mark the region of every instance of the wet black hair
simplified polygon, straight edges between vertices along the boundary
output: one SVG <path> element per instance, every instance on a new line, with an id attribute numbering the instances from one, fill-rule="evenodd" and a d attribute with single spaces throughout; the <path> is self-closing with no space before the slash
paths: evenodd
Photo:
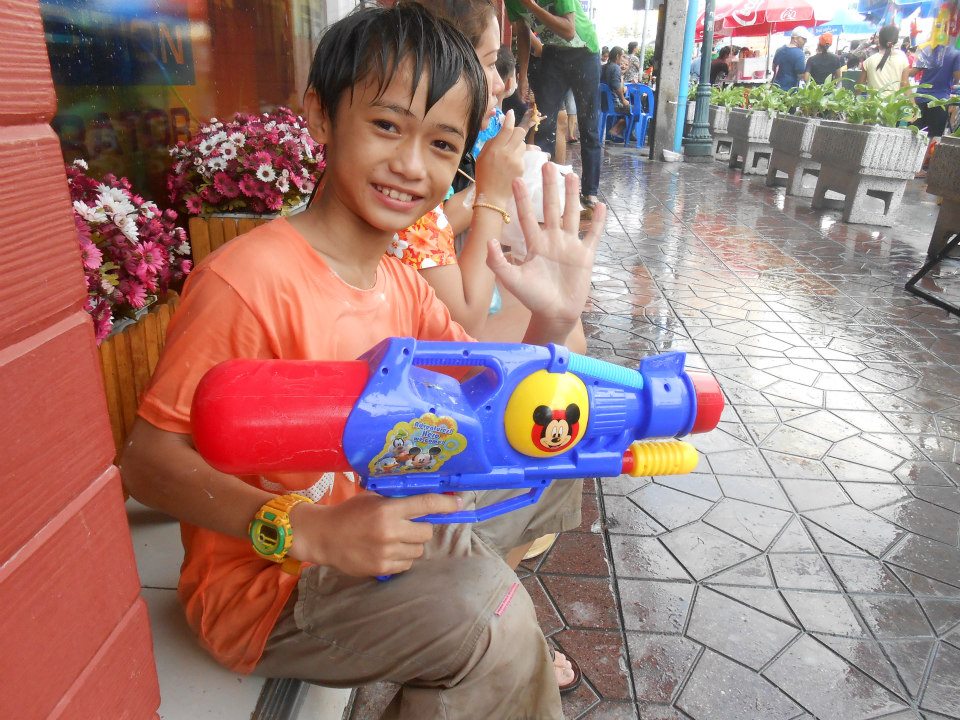
<path id="1" fill-rule="evenodd" d="M 504 83 L 516 67 L 516 59 L 509 46 L 504 45 L 499 48 L 496 63 L 497 71 Z"/>
<path id="2" fill-rule="evenodd" d="M 436 17 L 418 3 L 400 3 L 389 9 L 365 2 L 345 17 L 326 29 L 315 52 L 308 79 L 308 87 L 315 91 L 324 110 L 332 121 L 346 93 L 368 78 L 373 78 L 377 85 L 378 99 L 386 89 L 401 64 L 409 59 L 412 63 L 411 97 L 424 75 L 428 84 L 426 107 L 427 112 L 460 80 L 466 81 L 470 97 L 464 153 L 471 150 L 484 121 L 489 97 L 485 75 L 471 42 L 450 23 Z"/>

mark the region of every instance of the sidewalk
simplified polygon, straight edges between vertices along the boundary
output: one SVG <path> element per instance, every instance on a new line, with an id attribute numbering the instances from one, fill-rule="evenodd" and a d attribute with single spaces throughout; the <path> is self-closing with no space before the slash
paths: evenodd
<path id="1" fill-rule="evenodd" d="M 536 601 L 545 634 L 580 662 L 587 682 L 564 701 L 566 718 L 678 720 L 896 719 L 960 717 L 960 326 L 959 321 L 903 292 L 903 283 L 921 265 L 937 209 L 921 183 L 912 183 L 897 226 L 888 230 L 839 223 L 839 212 L 821 213 L 722 166 L 650 163 L 632 153 L 607 149 L 601 186 L 611 211 L 587 316 L 591 355 L 633 365 L 645 354 L 687 350 L 689 365 L 716 374 L 729 401 L 719 429 L 694 441 L 704 456 L 696 472 L 685 477 L 604 480 L 599 494 L 584 496 L 584 522 L 579 531 L 565 534 L 547 555 L 523 566 L 523 583 Z M 360 693 L 352 718 L 365 720 L 382 700 L 383 691 Z M 960 292 L 960 274 L 939 282 L 954 300 Z"/>

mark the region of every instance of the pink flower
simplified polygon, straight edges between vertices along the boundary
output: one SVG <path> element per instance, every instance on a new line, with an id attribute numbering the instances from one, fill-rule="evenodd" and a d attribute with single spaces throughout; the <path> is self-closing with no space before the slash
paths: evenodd
<path id="1" fill-rule="evenodd" d="M 248 175 L 244 175 L 239 182 L 239 189 L 246 197 L 253 197 L 258 195 L 260 191 L 260 187 L 261 183 L 252 176 Z"/>
<path id="2" fill-rule="evenodd" d="M 88 270 L 94 270 L 99 268 L 103 262 L 103 255 L 99 248 L 91 241 L 88 234 L 87 238 L 81 237 L 80 241 L 81 256 L 83 265 Z"/>
<path id="3" fill-rule="evenodd" d="M 121 281 L 118 289 L 124 300 L 134 308 L 139 309 L 145 307 L 147 294 L 145 286 L 131 279 L 126 279 Z"/>
<path id="4" fill-rule="evenodd" d="M 219 172 L 214 175 L 214 187 L 219 194 L 224 197 L 230 199 L 236 198 L 240 193 L 240 186 L 231 177 L 224 172 Z"/>
<path id="5" fill-rule="evenodd" d="M 184 199 L 188 213 L 195 215 L 199 215 L 202 211 L 203 202 L 199 196 L 194 194 L 185 197 Z"/>

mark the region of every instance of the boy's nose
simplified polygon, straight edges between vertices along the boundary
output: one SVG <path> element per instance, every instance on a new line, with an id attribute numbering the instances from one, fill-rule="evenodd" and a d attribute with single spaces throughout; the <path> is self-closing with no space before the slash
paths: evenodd
<path id="1" fill-rule="evenodd" d="M 402 144 L 391 161 L 391 169 L 407 179 L 420 179 L 426 176 L 426 164 L 425 149 L 420 142 L 414 138 Z"/>

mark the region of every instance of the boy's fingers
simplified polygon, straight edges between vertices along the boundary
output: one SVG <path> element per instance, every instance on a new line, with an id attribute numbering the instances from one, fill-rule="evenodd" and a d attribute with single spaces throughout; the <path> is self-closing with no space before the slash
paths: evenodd
<path id="1" fill-rule="evenodd" d="M 563 217 L 563 228 L 568 231 L 576 232 L 579 228 L 580 216 L 580 211 L 579 192 L 580 186 L 579 177 L 574 173 L 569 173 L 565 178 L 565 203 Z"/>
<path id="2" fill-rule="evenodd" d="M 543 183 L 543 203 L 544 223 L 549 228 L 558 227 L 560 223 L 560 215 L 558 195 L 558 182 L 559 172 L 556 165 L 552 162 L 548 162 L 543 165 L 542 171 Z"/>
<path id="3" fill-rule="evenodd" d="M 445 514 L 455 512 L 460 508 L 461 503 L 457 496 L 436 494 L 421 494 L 397 499 L 397 503 L 401 506 L 401 517 L 408 519 L 413 519 L 430 514 Z"/>
<path id="4" fill-rule="evenodd" d="M 525 184 L 521 178 L 514 179 L 513 189 L 518 211 L 518 217 L 528 250 L 528 256 L 535 251 L 540 233 L 540 229 L 533 206 L 530 200 Z M 544 193 L 546 197 L 546 187 Z"/>

